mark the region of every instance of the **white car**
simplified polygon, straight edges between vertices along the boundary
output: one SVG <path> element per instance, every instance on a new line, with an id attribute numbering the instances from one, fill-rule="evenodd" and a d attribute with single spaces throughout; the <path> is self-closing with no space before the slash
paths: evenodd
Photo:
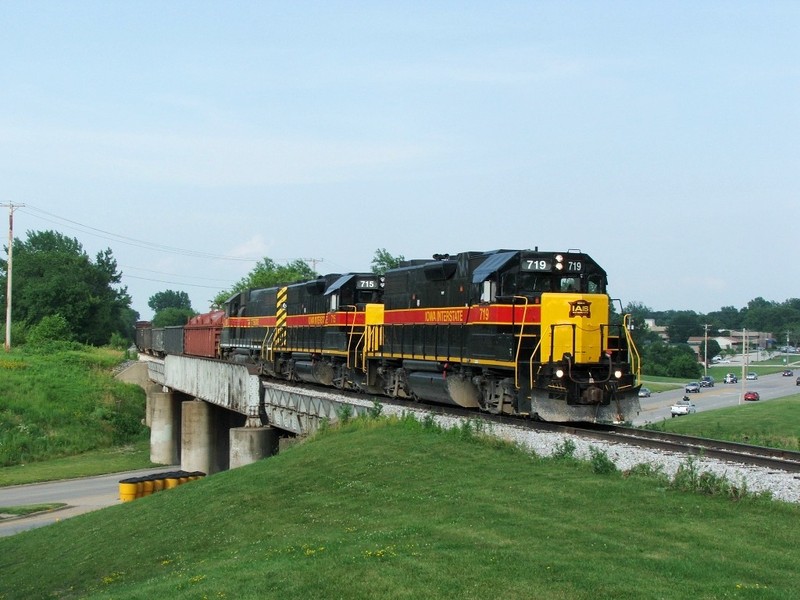
<path id="1" fill-rule="evenodd" d="M 749 380 L 757 380 L 758 378 L 757 374 L 751 372 L 746 375 L 746 379 Z"/>
<path id="2" fill-rule="evenodd" d="M 676 402 L 671 408 L 671 414 L 672 418 L 678 416 L 691 414 L 696 412 L 696 405 L 687 399 L 683 399 Z"/>

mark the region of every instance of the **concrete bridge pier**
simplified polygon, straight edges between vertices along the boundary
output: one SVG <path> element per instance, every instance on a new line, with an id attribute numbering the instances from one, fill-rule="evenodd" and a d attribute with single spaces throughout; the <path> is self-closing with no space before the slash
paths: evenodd
<path id="1" fill-rule="evenodd" d="M 147 396 L 151 421 L 150 452 L 150 460 L 155 463 L 169 465 L 178 463 L 180 459 L 181 415 L 181 403 L 183 395 L 178 392 L 168 391 L 157 391 L 165 388 L 155 386 L 147 390 Z"/>
<path id="2" fill-rule="evenodd" d="M 159 384 L 151 382 L 148 382 L 143 385 L 146 393 L 146 402 L 145 425 L 148 427 L 152 427 L 152 420 L 154 408 L 154 404 L 153 397 L 154 395 L 163 391 L 163 386 Z"/>
<path id="3" fill-rule="evenodd" d="M 230 468 L 235 468 L 249 464 L 278 453 L 279 434 L 275 428 L 267 426 L 268 427 L 235 427 L 230 429 Z"/>
<path id="4" fill-rule="evenodd" d="M 201 471 L 207 474 L 211 474 L 218 471 L 216 458 L 215 429 L 215 423 L 213 417 L 213 406 L 208 403 L 198 399 L 183 402 L 182 406 L 181 467 L 183 471 Z"/>
<path id="5" fill-rule="evenodd" d="M 212 474 L 230 468 L 230 446 L 229 429 L 243 425 L 245 416 L 199 399 L 182 402 L 181 467 L 183 471 L 201 471 L 207 474 Z"/>

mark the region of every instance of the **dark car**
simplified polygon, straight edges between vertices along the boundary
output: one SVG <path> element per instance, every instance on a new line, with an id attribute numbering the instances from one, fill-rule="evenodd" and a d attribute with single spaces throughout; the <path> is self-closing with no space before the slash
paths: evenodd
<path id="1" fill-rule="evenodd" d="M 699 393 L 701 389 L 701 387 L 700 383 L 696 382 L 691 382 L 685 385 L 685 392 L 688 393 Z"/>
<path id="2" fill-rule="evenodd" d="M 701 379 L 700 383 L 701 387 L 714 387 L 715 381 L 713 377 L 711 376 L 703 376 Z"/>
<path id="3" fill-rule="evenodd" d="M 746 401 L 756 401 L 760 400 L 760 396 L 759 396 L 758 392 L 750 391 L 744 393 L 743 399 Z"/>
<path id="4" fill-rule="evenodd" d="M 791 369 L 787 369 L 782 372 L 782 376 L 786 376 L 790 377 L 793 376 L 793 372 Z"/>
<path id="5" fill-rule="evenodd" d="M 796 385 L 800 386 L 800 378 L 799 376 L 796 380 Z"/>

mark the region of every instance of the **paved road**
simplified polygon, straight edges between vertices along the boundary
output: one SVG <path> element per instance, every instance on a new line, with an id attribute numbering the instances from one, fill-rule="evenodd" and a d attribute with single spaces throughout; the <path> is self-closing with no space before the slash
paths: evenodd
<path id="1" fill-rule="evenodd" d="M 80 514 L 120 503 L 119 496 L 119 479 L 164 471 L 177 470 L 179 466 L 170 467 L 156 468 L 80 479 L 16 486 L 0 487 L 0 514 L 3 506 L 13 506 L 60 502 L 68 503 L 68 507 L 60 510 L 18 519 L 6 519 L 0 522 L 0 537 L 43 526 Z"/>
<path id="2" fill-rule="evenodd" d="M 789 377 L 783 377 L 780 373 L 762 376 L 757 380 L 753 381 L 749 380 L 735 384 L 725 384 L 718 381 L 713 388 L 701 388 L 701 392 L 688 394 L 699 412 L 737 405 L 743 403 L 741 399 L 744 391 L 757 391 L 763 401 L 800 393 L 800 388 L 796 384 L 796 376 L 800 373 L 795 369 L 795 376 Z M 640 399 L 642 410 L 638 418 L 633 421 L 633 425 L 642 425 L 671 418 L 670 406 L 685 395 L 683 388 L 678 390 L 656 393 L 649 398 Z"/>

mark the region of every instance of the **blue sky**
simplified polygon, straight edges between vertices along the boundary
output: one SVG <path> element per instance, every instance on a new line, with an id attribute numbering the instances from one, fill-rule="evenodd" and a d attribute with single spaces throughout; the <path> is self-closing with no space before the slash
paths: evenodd
<path id="1" fill-rule="evenodd" d="M 241 279 L 264 255 L 280 262 L 301 258 L 319 259 L 318 272 L 367 271 L 376 248 L 418 259 L 437 253 L 500 248 L 582 249 L 608 270 L 612 296 L 660 309 L 716 310 L 723 306 L 743 307 L 756 296 L 780 302 L 800 295 L 797 267 L 800 164 L 800 5 L 796 2 L 68 2 L 0 2 L 3 33 L 0 43 L 0 203 L 26 204 L 15 213 L 15 234 L 51 228 L 78 239 L 91 255 L 110 246 L 141 317 L 149 318 L 148 297 L 166 288 L 188 292 L 196 310 L 205 311 L 212 296 Z"/>

